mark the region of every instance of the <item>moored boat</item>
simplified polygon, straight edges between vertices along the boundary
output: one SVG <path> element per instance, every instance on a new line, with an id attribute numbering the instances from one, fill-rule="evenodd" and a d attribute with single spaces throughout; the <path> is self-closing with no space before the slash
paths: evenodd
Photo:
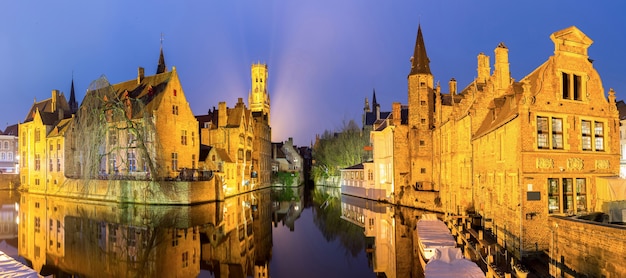
<path id="1" fill-rule="evenodd" d="M 463 257 L 462 253 L 460 248 L 452 247 L 447 247 L 445 248 L 439 248 L 435 250 L 434 254 L 424 268 L 424 272 L 425 278 L 456 278 L 460 277 L 471 278 L 484 278 L 485 274 L 476 263 Z"/>
<path id="2" fill-rule="evenodd" d="M 424 214 L 417 223 L 416 230 L 420 254 L 420 260 L 423 267 L 435 254 L 436 249 L 443 248 L 456 247 L 456 242 L 450 231 L 443 221 L 439 220 L 435 214 Z"/>

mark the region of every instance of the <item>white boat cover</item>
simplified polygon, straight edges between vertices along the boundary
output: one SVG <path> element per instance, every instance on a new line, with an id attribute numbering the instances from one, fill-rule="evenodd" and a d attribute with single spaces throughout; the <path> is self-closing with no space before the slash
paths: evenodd
<path id="1" fill-rule="evenodd" d="M 417 233 L 420 249 L 426 261 L 429 260 L 434 254 L 435 248 L 456 247 L 456 242 L 450 231 L 443 221 L 439 220 L 434 214 L 425 214 L 417 223 L 416 231 Z"/>
<path id="2" fill-rule="evenodd" d="M 34 270 L 17 261 L 0 250 L 0 278 L 11 277 L 22 277 L 26 278 L 35 277 L 43 277 Z"/>
<path id="3" fill-rule="evenodd" d="M 464 258 L 460 248 L 442 248 L 436 250 L 434 255 L 426 265 L 424 272 L 425 274 L 425 278 L 454 278 L 458 277 L 473 278 L 483 278 L 486 276 L 476 263 L 473 262 Z"/>

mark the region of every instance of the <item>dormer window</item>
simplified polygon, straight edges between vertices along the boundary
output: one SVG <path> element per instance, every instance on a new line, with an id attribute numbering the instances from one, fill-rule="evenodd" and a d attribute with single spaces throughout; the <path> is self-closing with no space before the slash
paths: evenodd
<path id="1" fill-rule="evenodd" d="M 570 73 L 562 72 L 562 87 L 561 87 L 563 99 L 572 100 L 582 101 L 583 91 L 582 80 L 582 76 Z"/>

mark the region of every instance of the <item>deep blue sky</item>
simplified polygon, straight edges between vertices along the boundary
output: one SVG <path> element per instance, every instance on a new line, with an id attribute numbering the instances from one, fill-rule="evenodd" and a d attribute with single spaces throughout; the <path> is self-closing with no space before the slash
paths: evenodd
<path id="1" fill-rule="evenodd" d="M 297 145 L 309 145 L 317 134 L 341 128 L 344 123 L 353 119 L 360 123 L 365 96 L 371 100 L 373 88 L 383 111 L 390 111 L 392 102 L 407 103 L 407 79 L 418 24 L 421 24 L 433 74 L 445 89 L 450 78 L 455 77 L 462 89 L 476 76 L 476 55 L 482 51 L 493 58 L 493 51 L 500 41 L 508 46 L 512 77 L 519 81 L 553 54 L 553 44 L 549 38 L 551 33 L 575 25 L 595 41 L 588 52 L 603 81 L 605 93 L 611 88 L 615 89 L 619 99 L 626 99 L 626 2 L 622 1 L 448 1 L 384 0 L 246 1 L 79 1 L 57 0 L 53 1 L 5 1 L 0 12 L 0 78 L 3 100 L 0 116 L 0 128 L 23 121 L 33 101 L 49 98 L 53 89 L 61 90 L 68 96 L 73 75 L 78 99 L 82 100 L 89 83 L 104 74 L 112 84 L 135 78 L 140 65 L 150 74 L 156 72 L 161 32 L 164 36 L 163 46 L 168 69 L 175 65 L 194 114 L 203 114 L 223 100 L 231 108 L 241 96 L 246 102 L 250 86 L 250 64 L 259 61 L 268 63 L 273 141 L 282 141 L 292 136 Z"/>

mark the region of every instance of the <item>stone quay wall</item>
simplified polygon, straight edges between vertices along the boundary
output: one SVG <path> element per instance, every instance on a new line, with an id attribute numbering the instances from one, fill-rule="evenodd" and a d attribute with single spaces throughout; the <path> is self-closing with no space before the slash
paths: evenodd
<path id="1" fill-rule="evenodd" d="M 623 260 L 626 256 L 626 227 L 564 217 L 554 216 L 549 219 L 551 232 L 552 242 L 549 252 L 550 258 L 550 272 L 553 277 L 626 277 L 626 265 Z"/>

